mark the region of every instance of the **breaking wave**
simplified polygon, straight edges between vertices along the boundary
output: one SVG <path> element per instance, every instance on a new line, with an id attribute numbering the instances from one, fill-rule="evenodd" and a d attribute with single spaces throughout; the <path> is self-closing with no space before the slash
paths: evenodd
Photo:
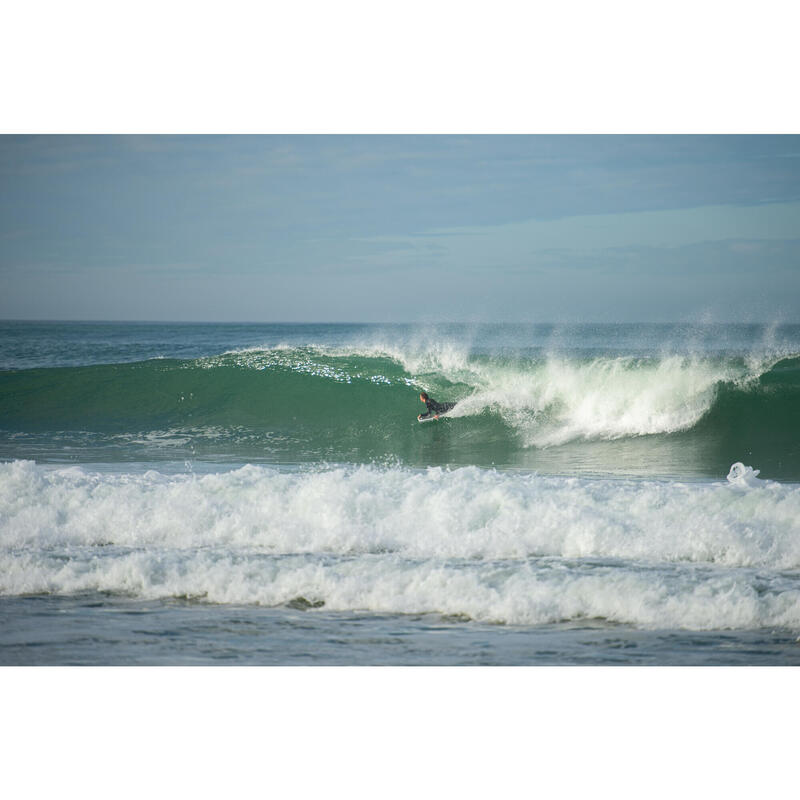
<path id="1" fill-rule="evenodd" d="M 254 466 L 204 476 L 91 472 L 81 468 L 51 469 L 20 461 L 0 466 L 0 593 L 7 595 L 103 592 L 148 599 L 186 596 L 203 602 L 324 607 L 328 610 L 457 614 L 483 621 L 528 625 L 592 617 L 641 626 L 696 629 L 776 626 L 800 629 L 800 487 L 760 480 L 751 468 L 734 464 L 727 481 L 712 484 L 560 478 L 468 468 L 454 470 L 360 467 L 290 471 Z"/>
<path id="2" fill-rule="evenodd" d="M 475 355 L 449 344 L 419 349 L 378 346 L 360 348 L 280 347 L 233 352 L 213 357 L 184 361 L 163 359 L 136 363 L 0 372 L 0 426 L 6 434 L 75 431 L 140 437 L 159 431 L 190 436 L 213 430 L 216 447 L 226 436 L 231 446 L 256 439 L 259 446 L 283 448 L 283 457 L 363 461 L 391 455 L 414 462 L 412 449 L 420 433 L 413 424 L 421 407 L 416 395 L 422 388 L 440 400 L 459 400 L 450 422 L 457 432 L 450 452 L 481 445 L 484 462 L 494 463 L 491 450 L 548 448 L 569 443 L 605 441 L 693 433 L 727 443 L 731 453 L 752 451 L 751 439 L 776 447 L 800 440 L 800 357 L 793 354 L 760 358 L 707 355 L 617 356 L 570 357 L 551 353 L 532 356 Z"/>

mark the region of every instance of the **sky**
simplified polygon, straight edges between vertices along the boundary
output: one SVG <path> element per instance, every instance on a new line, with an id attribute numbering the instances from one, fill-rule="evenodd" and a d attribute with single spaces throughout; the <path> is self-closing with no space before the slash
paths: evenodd
<path id="1" fill-rule="evenodd" d="M 223 321 L 463 321 L 588 322 L 687 321 L 800 322 L 800 136 L 557 136 L 553 135 L 293 136 L 28 136 L 0 135 L 0 319 Z"/>

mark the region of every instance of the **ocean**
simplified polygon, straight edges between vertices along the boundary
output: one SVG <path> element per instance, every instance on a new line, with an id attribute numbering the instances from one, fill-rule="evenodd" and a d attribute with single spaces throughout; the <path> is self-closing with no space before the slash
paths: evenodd
<path id="1" fill-rule="evenodd" d="M 473 665 L 800 665 L 800 325 L 206 324 L 0 322 L 0 664 Z M 439 402 L 458 402 L 449 417 L 419 425 L 423 389 Z"/>

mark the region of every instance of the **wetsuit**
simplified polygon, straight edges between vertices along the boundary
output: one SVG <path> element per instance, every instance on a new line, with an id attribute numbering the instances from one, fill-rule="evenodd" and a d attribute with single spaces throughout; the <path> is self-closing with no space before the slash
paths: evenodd
<path id="1" fill-rule="evenodd" d="M 443 414 L 452 409 L 457 404 L 453 402 L 447 403 L 439 403 L 429 397 L 425 402 L 427 409 L 427 413 L 419 415 L 421 420 L 439 414 Z"/>

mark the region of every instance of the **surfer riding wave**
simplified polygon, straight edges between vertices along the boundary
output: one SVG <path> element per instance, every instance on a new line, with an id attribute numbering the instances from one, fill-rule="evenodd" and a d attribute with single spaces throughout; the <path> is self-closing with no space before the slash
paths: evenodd
<path id="1" fill-rule="evenodd" d="M 426 413 L 418 415 L 418 420 L 422 420 L 431 418 L 438 419 L 440 415 L 450 411 L 457 404 L 454 402 L 444 403 L 440 403 L 429 397 L 428 393 L 421 392 L 419 396 L 421 402 L 425 404 L 427 409 Z"/>

